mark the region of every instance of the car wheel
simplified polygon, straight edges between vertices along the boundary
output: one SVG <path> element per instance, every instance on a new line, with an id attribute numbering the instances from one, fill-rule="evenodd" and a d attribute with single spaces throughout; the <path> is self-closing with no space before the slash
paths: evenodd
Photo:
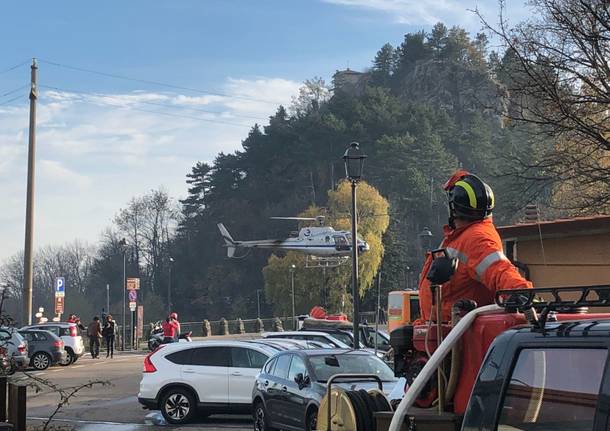
<path id="1" fill-rule="evenodd" d="M 196 404 L 193 395 L 187 390 L 180 388 L 175 388 L 167 391 L 163 397 L 161 403 L 161 411 L 163 416 L 168 423 L 175 424 L 184 424 L 189 422 L 193 417 L 196 412 Z"/>
<path id="2" fill-rule="evenodd" d="M 317 409 L 311 408 L 308 412 L 306 417 L 305 428 L 306 431 L 314 431 L 316 430 L 318 413 Z"/>
<path id="3" fill-rule="evenodd" d="M 44 370 L 48 368 L 51 364 L 51 358 L 47 353 L 41 352 L 37 352 L 37 353 L 33 355 L 30 362 L 33 367 L 37 370 Z"/>
<path id="4" fill-rule="evenodd" d="M 254 431 L 273 431 L 274 429 L 267 424 L 269 423 L 266 410 L 262 402 L 258 401 L 255 405 L 253 411 Z"/>
<path id="5" fill-rule="evenodd" d="M 75 356 L 71 349 L 66 349 L 66 355 L 64 359 L 58 363 L 62 366 L 67 366 L 71 364 L 75 361 Z"/>

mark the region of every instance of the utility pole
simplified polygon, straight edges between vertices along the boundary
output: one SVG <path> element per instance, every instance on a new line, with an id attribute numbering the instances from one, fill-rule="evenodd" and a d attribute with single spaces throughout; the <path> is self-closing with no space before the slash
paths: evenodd
<path id="1" fill-rule="evenodd" d="M 110 314 L 109 301 L 109 284 L 107 284 L 106 287 L 106 311 L 109 315 Z"/>
<path id="2" fill-rule="evenodd" d="M 31 72 L 31 89 L 29 97 L 30 101 L 29 122 L 28 168 L 27 175 L 27 184 L 26 207 L 24 259 L 24 295 L 23 322 L 28 325 L 32 325 L 32 305 L 33 283 L 33 240 L 34 218 L 35 165 L 36 135 L 36 112 L 37 90 L 37 66 L 36 59 L 32 59 Z"/>
<path id="3" fill-rule="evenodd" d="M 125 237 L 118 242 L 122 249 L 123 261 L 123 273 L 122 288 L 123 292 L 122 313 L 122 329 L 121 346 L 121 350 L 124 351 L 125 349 L 126 325 L 126 253 L 128 244 Z"/>

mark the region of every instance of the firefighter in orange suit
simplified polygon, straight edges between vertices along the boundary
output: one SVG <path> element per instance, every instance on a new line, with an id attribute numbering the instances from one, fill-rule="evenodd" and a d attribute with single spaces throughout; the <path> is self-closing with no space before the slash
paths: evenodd
<path id="1" fill-rule="evenodd" d="M 494 197 L 492 189 L 478 177 L 465 171 L 461 170 L 454 174 L 444 186 L 448 196 L 449 214 L 449 224 L 444 227 L 444 238 L 440 248 L 445 248 L 450 256 L 458 259 L 457 270 L 453 276 L 442 288 L 442 321 L 447 322 L 451 320 L 451 309 L 454 303 L 463 299 L 475 301 L 478 307 L 494 303 L 496 291 L 506 289 L 531 288 L 532 284 L 523 277 L 503 253 L 502 243 L 491 217 L 494 206 Z M 428 321 L 431 316 L 436 322 L 436 315 L 432 302 L 430 282 L 425 278 L 432 263 L 432 255 L 428 253 L 419 284 L 419 291 L 421 314 L 423 320 Z"/>

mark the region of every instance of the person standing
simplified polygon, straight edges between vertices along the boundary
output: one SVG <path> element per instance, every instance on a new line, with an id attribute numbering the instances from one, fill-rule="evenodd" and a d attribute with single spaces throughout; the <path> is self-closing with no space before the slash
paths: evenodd
<path id="1" fill-rule="evenodd" d="M 116 326 L 116 322 L 113 320 L 112 315 L 108 314 L 106 317 L 102 331 L 102 334 L 105 340 L 107 349 L 107 353 L 106 358 L 113 358 L 115 337 Z"/>
<path id="2" fill-rule="evenodd" d="M 89 337 L 89 341 L 90 351 L 92 358 L 94 359 L 99 357 L 100 339 L 102 337 L 100 320 L 98 316 L 95 316 L 92 321 L 89 325 L 87 329 L 87 333 Z"/>
<path id="3" fill-rule="evenodd" d="M 455 173 L 443 187 L 448 196 L 449 218 L 448 223 L 444 228 L 444 238 L 440 248 L 446 249 L 450 257 L 457 258 L 459 264 L 452 278 L 443 285 L 441 318 L 444 323 L 450 321 L 453 304 L 461 300 L 470 300 L 478 307 L 494 303 L 496 291 L 509 289 L 532 288 L 532 283 L 524 278 L 503 252 L 501 239 L 492 221 L 492 211 L 494 207 L 494 195 L 492 189 L 478 177 L 462 169 Z M 430 285 L 427 275 L 434 262 L 432 254 L 428 251 L 419 285 L 420 312 L 424 321 L 431 320 L 437 321 Z"/>

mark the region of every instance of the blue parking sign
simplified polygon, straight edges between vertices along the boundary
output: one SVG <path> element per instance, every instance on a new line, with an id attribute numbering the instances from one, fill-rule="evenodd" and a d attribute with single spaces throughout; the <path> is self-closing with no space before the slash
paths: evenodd
<path id="1" fill-rule="evenodd" d="M 57 277 L 55 283 L 55 296 L 64 296 L 65 294 L 65 281 L 64 277 Z"/>

